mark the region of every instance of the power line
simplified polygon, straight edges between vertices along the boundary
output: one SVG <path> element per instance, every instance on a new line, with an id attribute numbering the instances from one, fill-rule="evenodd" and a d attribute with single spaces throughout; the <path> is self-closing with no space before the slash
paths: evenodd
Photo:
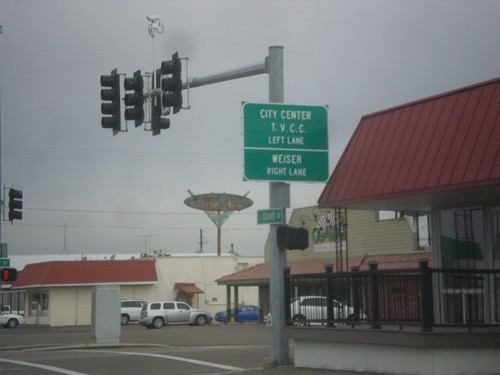
<path id="1" fill-rule="evenodd" d="M 223 164 L 241 163 L 242 158 L 241 154 L 193 153 L 160 153 L 133 151 L 116 151 L 93 149 L 77 149 L 50 147 L 25 147 L 5 146 L 1 151 L 2 155 L 7 157 L 66 160 L 77 161 L 108 162 L 129 163 L 133 162 L 137 163 L 164 164 L 214 164 L 218 165 Z"/>
<path id="2" fill-rule="evenodd" d="M 75 228 L 98 229 L 109 229 L 132 230 L 188 230 L 200 230 L 199 226 L 187 227 L 162 227 L 140 226 L 120 226 L 98 225 L 91 225 L 69 224 L 35 224 L 21 223 L 17 223 L 12 226 L 35 227 L 47 227 L 64 228 L 65 226 L 68 228 Z M 223 231 L 260 231 L 269 230 L 264 227 L 262 228 L 224 228 Z M 213 227 L 206 227 L 202 230 L 213 231 L 217 230 Z"/>
<path id="3" fill-rule="evenodd" d="M 184 212 L 178 212 L 156 211 L 132 211 L 110 210 L 105 210 L 83 209 L 73 209 L 51 208 L 29 207 L 24 207 L 23 210 L 37 211 L 54 212 L 61 212 L 84 213 L 112 214 L 128 214 L 151 215 L 205 215 L 204 211 Z M 256 211 L 252 212 L 240 211 L 239 214 L 250 215 L 248 214 L 256 215 Z"/>

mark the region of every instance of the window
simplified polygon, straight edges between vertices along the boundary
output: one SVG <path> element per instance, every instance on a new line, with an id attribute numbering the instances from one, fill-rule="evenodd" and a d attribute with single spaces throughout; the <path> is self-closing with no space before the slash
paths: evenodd
<path id="1" fill-rule="evenodd" d="M 441 254 L 443 261 L 443 266 L 448 267 L 468 269 L 474 269 L 484 264 L 483 250 L 484 246 L 483 233 L 483 211 L 480 209 L 465 209 L 463 210 L 450 210 L 441 212 Z"/>
<path id="2" fill-rule="evenodd" d="M 159 303 L 152 303 L 150 309 L 153 310 L 159 310 L 161 306 L 161 304 Z"/>
<path id="3" fill-rule="evenodd" d="M 493 261 L 495 269 L 500 269 L 500 207 L 492 212 L 492 233 L 493 255 Z"/>
<path id="4" fill-rule="evenodd" d="M 49 292 L 40 292 L 38 293 L 30 293 L 29 296 L 30 312 L 30 316 L 49 316 Z"/>
<path id="5" fill-rule="evenodd" d="M 388 210 L 379 210 L 381 211 L 377 211 L 377 216 L 376 216 L 378 221 L 393 220 L 400 218 L 401 216 L 398 211 Z"/>
<path id="6" fill-rule="evenodd" d="M 179 309 L 184 310 L 188 310 L 190 309 L 188 305 L 184 303 L 177 303 L 178 310 Z"/>
<path id="7" fill-rule="evenodd" d="M 173 303 L 164 303 L 163 305 L 163 309 L 170 310 L 174 310 L 175 308 L 175 304 Z"/>

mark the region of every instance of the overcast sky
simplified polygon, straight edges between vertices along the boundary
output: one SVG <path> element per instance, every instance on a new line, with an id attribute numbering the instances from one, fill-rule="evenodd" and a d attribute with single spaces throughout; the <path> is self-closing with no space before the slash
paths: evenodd
<path id="1" fill-rule="evenodd" d="M 255 204 L 248 209 L 234 214 L 222 228 L 222 253 L 227 253 L 232 245 L 241 255 L 263 255 L 269 226 L 257 224 L 256 210 L 269 207 L 269 183 L 243 181 L 242 101 L 264 103 L 268 101 L 268 75 L 263 75 L 191 89 L 190 108 L 170 117 L 171 127 L 157 136 L 129 124 L 129 131 L 113 136 L 111 130 L 101 128 L 99 77 L 114 68 L 130 77 L 137 70 L 153 71 L 153 41 L 148 32 L 147 15 L 158 14 L 165 31 L 156 37 L 156 68 L 178 50 L 180 57 L 189 57 L 189 77 L 201 77 L 263 62 L 271 45 L 284 46 L 285 103 L 305 105 L 329 105 L 329 169 L 331 173 L 362 115 L 500 76 L 500 1 L 421 0 L 409 1 L 326 1 L 144 0 L 73 1 L 69 0 L 0 0 L 0 63 L 1 183 L 24 191 L 23 221 L 2 224 L 1 241 L 8 244 L 10 254 L 56 254 L 63 253 L 65 225 L 68 254 L 109 253 L 140 253 L 147 249 L 162 249 L 171 253 L 192 253 L 199 248 L 199 234 L 203 228 L 204 253 L 216 253 L 216 227 L 204 213 L 183 205 L 189 189 L 197 194 L 212 193 L 248 194 Z M 314 206 L 325 184 L 295 183 L 291 185 L 291 208 Z"/>

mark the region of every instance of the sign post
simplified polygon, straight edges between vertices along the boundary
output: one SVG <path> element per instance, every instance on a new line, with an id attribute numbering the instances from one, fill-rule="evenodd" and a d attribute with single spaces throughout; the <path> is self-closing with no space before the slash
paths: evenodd
<path id="1" fill-rule="evenodd" d="M 280 224 L 270 224 L 269 241 L 270 246 L 269 250 L 270 292 L 270 305 L 273 323 L 271 330 L 271 354 L 274 361 L 277 365 L 288 365 L 290 360 L 289 355 L 289 346 L 287 338 L 284 337 L 283 327 L 285 323 L 284 304 L 284 269 L 287 264 L 287 259 L 286 252 L 279 249 L 277 245 L 277 230 Z M 284 99 L 283 53 L 283 47 L 279 46 L 274 46 L 269 48 L 268 64 L 269 80 L 269 103 L 283 103 Z M 290 206 L 290 184 L 276 181 L 270 181 L 269 186 L 269 208 L 283 208 L 283 223 L 286 223 L 286 208 Z"/>

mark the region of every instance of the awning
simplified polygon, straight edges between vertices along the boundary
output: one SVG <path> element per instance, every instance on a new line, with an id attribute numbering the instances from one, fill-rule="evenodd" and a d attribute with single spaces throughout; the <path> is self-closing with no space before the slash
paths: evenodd
<path id="1" fill-rule="evenodd" d="M 363 117 L 319 199 L 320 208 L 337 207 L 347 207 L 352 209 L 427 211 L 433 206 L 439 205 L 443 206 L 498 199 L 500 192 L 500 127 L 499 123 L 500 99 L 500 77 L 492 80 L 368 115 Z"/>
<path id="2" fill-rule="evenodd" d="M 175 283 L 175 284 L 174 288 L 179 291 L 183 293 L 190 294 L 197 294 L 204 293 L 204 291 L 199 288 L 193 283 Z"/>

